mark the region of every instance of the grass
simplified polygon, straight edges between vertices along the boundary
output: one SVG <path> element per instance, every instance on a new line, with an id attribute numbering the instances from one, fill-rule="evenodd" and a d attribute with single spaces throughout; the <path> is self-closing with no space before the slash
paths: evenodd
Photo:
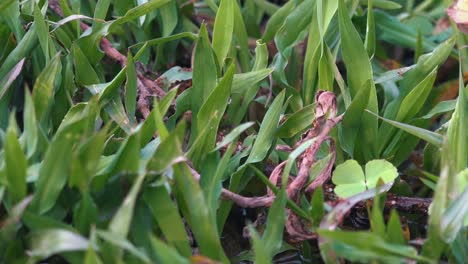
<path id="1" fill-rule="evenodd" d="M 468 89 L 464 84 L 468 67 L 466 26 L 461 22 L 465 0 L 451 6 L 451 1 L 352 0 L 320 1 L 215 0 L 197 1 L 156 0 L 141 1 L 81 0 L 18 1 L 4 0 L 0 4 L 0 263 L 254 263 L 325 262 L 400 263 L 410 261 L 425 263 L 464 263 L 468 249 L 467 231 L 468 195 Z"/>

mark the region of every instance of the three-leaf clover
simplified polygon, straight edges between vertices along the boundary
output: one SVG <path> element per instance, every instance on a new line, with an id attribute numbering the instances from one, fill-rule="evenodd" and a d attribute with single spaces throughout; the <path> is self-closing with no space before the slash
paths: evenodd
<path id="1" fill-rule="evenodd" d="M 397 169 L 389 162 L 385 160 L 373 160 L 368 162 L 365 166 L 365 175 L 359 163 L 355 160 L 347 160 L 347 161 L 337 166 L 333 173 L 332 181 L 336 186 L 334 191 L 340 198 L 346 198 L 354 195 L 369 189 L 375 188 L 379 179 L 380 179 L 386 184 L 394 181 L 394 180 L 398 175 Z"/>

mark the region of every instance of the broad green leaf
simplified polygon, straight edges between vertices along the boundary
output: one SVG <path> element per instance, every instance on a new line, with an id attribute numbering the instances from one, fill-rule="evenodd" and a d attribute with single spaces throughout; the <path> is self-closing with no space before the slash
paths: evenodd
<path id="1" fill-rule="evenodd" d="M 380 178 L 384 184 L 392 182 L 398 175 L 397 169 L 392 164 L 387 161 L 383 160 L 374 160 L 367 163 L 365 167 L 366 183 L 369 189 L 377 187 L 378 182 Z"/>
<path id="2" fill-rule="evenodd" d="M 5 137 L 4 149 L 5 165 L 5 171 L 8 184 L 8 191 L 12 198 L 13 202 L 17 203 L 25 197 L 27 193 L 26 177 L 27 161 L 25 154 L 22 149 L 18 140 L 18 134 L 16 121 L 13 112 L 10 117 L 10 121 Z"/>
<path id="3" fill-rule="evenodd" d="M 215 52 L 218 62 L 218 66 L 222 67 L 229 50 L 232 38 L 234 27 L 234 8 L 232 0 L 221 0 L 216 16 L 215 22 L 213 30 L 213 43 L 212 43 L 214 54 Z"/>
<path id="4" fill-rule="evenodd" d="M 46 258 L 55 254 L 73 251 L 86 251 L 90 245 L 89 241 L 85 238 L 75 233 L 71 232 L 67 230 L 59 229 L 48 229 L 34 232 L 31 237 L 31 246 L 29 252 L 30 256 L 35 256 L 43 258 Z"/>
<path id="5" fill-rule="evenodd" d="M 263 160 L 266 156 L 269 150 L 274 139 L 275 134 L 277 129 L 280 116 L 283 107 L 283 103 L 285 95 L 284 89 L 275 99 L 269 108 L 260 126 L 258 134 L 246 163 L 255 163 Z"/>
<path id="6" fill-rule="evenodd" d="M 363 171 L 361 167 L 357 161 L 353 160 L 349 160 L 341 164 L 336 167 L 333 173 L 332 180 L 336 186 L 334 190 L 340 197 L 348 197 L 365 190 L 365 176 Z"/>
<path id="7" fill-rule="evenodd" d="M 187 235 L 185 231 L 185 227 L 177 208 L 174 204 L 169 194 L 164 186 L 159 186 L 154 188 L 150 188 L 145 191 L 143 196 L 152 213 L 153 217 L 156 221 L 167 242 L 171 245 L 174 246 L 181 255 L 187 257 L 191 256 L 191 250 Z"/>
<path id="8" fill-rule="evenodd" d="M 373 160 L 367 163 L 365 167 L 365 175 L 361 167 L 355 160 L 349 160 L 337 166 L 333 173 L 332 180 L 336 186 L 334 191 L 339 196 L 343 198 L 349 197 L 369 189 L 375 188 L 379 179 L 380 179 L 385 183 L 391 183 L 398 175 L 397 169 L 390 163 L 384 160 Z"/>

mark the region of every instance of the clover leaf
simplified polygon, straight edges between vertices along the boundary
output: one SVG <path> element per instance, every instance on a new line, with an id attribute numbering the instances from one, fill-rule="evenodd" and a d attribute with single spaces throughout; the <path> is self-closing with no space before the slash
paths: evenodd
<path id="1" fill-rule="evenodd" d="M 397 169 L 389 162 L 385 160 L 373 160 L 368 162 L 365 167 L 365 175 L 362 168 L 356 160 L 347 160 L 347 161 L 337 166 L 333 173 L 332 181 L 336 186 L 334 191 L 340 198 L 347 198 L 354 195 L 369 189 L 375 188 L 379 179 L 381 179 L 385 183 L 391 183 L 398 175 Z"/>

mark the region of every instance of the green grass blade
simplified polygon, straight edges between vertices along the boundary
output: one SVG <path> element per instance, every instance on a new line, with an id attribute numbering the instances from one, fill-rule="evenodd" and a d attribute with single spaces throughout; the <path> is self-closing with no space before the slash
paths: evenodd
<path id="1" fill-rule="evenodd" d="M 54 93 L 54 86 L 56 77 L 60 68 L 60 54 L 56 54 L 55 56 L 45 68 L 37 78 L 35 82 L 32 95 L 34 103 L 34 107 L 36 112 L 36 118 L 40 121 L 45 118 L 49 109 L 49 106 Z"/>
<path id="2" fill-rule="evenodd" d="M 213 32 L 213 41 L 212 45 L 218 61 L 218 64 L 221 68 L 227 55 L 231 44 L 232 36 L 234 29 L 234 9 L 232 0 L 221 0 L 216 16 Z"/>
<path id="3" fill-rule="evenodd" d="M 204 103 L 213 90 L 215 89 L 217 80 L 216 65 L 205 24 L 202 24 L 196 46 L 194 56 L 193 74 L 193 78 L 192 83 L 193 83 L 192 90 L 197 96 L 192 97 L 192 113 L 195 117 Z"/>
<path id="4" fill-rule="evenodd" d="M 172 1 L 173 0 L 152 0 L 143 4 L 131 9 L 127 11 L 123 17 L 117 19 L 113 24 L 118 25 L 128 22 L 147 14 L 163 6 Z"/>
<path id="5" fill-rule="evenodd" d="M 228 262 L 218 236 L 217 228 L 210 215 L 210 211 L 206 207 L 206 202 L 202 191 L 196 182 L 190 170 L 186 164 L 176 164 L 173 168 L 177 188 L 179 189 L 188 208 L 188 214 L 186 217 L 190 218 L 191 228 L 199 246 L 200 252 L 203 255 L 215 260 L 222 261 L 224 264 Z"/>
<path id="6" fill-rule="evenodd" d="M 365 110 L 369 113 L 370 113 L 376 117 L 381 119 L 395 127 L 399 128 L 404 131 L 417 137 L 424 140 L 429 143 L 435 146 L 439 146 L 439 148 L 442 144 L 443 138 L 440 134 L 424 129 L 406 124 L 395 121 L 381 117 L 367 110 Z"/>
<path id="7" fill-rule="evenodd" d="M 129 117 L 130 121 L 134 122 L 135 120 L 135 116 L 137 96 L 137 76 L 134 62 L 133 57 L 129 51 L 127 58 L 129 60 L 127 61 L 126 74 L 127 79 L 125 87 L 125 105 L 127 113 Z"/>
<path id="8" fill-rule="evenodd" d="M 67 230 L 55 229 L 48 230 L 38 231 L 32 235 L 31 240 L 32 244 L 29 253 L 30 256 L 44 258 L 60 253 L 74 251 L 86 251 L 90 245 L 88 240 L 81 236 Z"/>
<path id="9" fill-rule="evenodd" d="M 375 52 L 376 38 L 375 25 L 373 9 L 373 0 L 368 0 L 367 24 L 366 31 L 366 36 L 364 45 L 365 45 L 368 55 L 371 59 L 373 57 Z"/>
<path id="10" fill-rule="evenodd" d="M 6 173 L 8 184 L 8 190 L 13 202 L 17 203 L 25 197 L 27 192 L 26 177 L 27 162 L 26 157 L 22 149 L 18 140 L 18 134 L 16 121 L 13 114 L 10 117 L 9 125 L 5 136 L 4 149 L 5 165 Z"/>
<path id="11" fill-rule="evenodd" d="M 216 143 L 217 132 L 222 118 L 227 107 L 232 85 L 234 73 L 234 66 L 232 63 L 226 74 L 212 93 L 211 93 L 202 106 L 197 116 L 196 120 L 198 128 L 207 128 L 204 134 L 202 130 L 198 135 L 198 136 L 203 138 L 198 141 L 201 145 L 193 145 L 194 152 L 191 152 L 190 158 L 196 168 L 200 168 L 202 162 L 204 158 L 204 155 L 213 149 Z"/>
<path id="12" fill-rule="evenodd" d="M 152 214 L 168 243 L 176 248 L 179 254 L 186 257 L 190 257 L 192 252 L 190 246 L 183 221 L 180 216 L 177 208 L 174 204 L 169 194 L 164 186 L 159 186 L 154 188 L 150 188 L 145 191 L 143 196 L 145 201 L 151 210 Z"/>
<path id="13" fill-rule="evenodd" d="M 278 125 L 281 112 L 282 114 L 283 103 L 285 95 L 285 91 L 282 91 L 275 99 L 269 108 L 263 120 L 259 130 L 258 134 L 246 163 L 255 163 L 263 160 L 266 156 L 270 148 L 275 136 Z"/>
<path id="14" fill-rule="evenodd" d="M 164 243 L 164 242 L 157 238 L 153 236 L 151 236 L 151 244 L 153 248 L 153 253 L 156 257 L 158 261 L 158 263 L 171 263 L 186 264 L 190 264 L 191 262 L 187 259 L 182 256 L 175 250 Z"/>

